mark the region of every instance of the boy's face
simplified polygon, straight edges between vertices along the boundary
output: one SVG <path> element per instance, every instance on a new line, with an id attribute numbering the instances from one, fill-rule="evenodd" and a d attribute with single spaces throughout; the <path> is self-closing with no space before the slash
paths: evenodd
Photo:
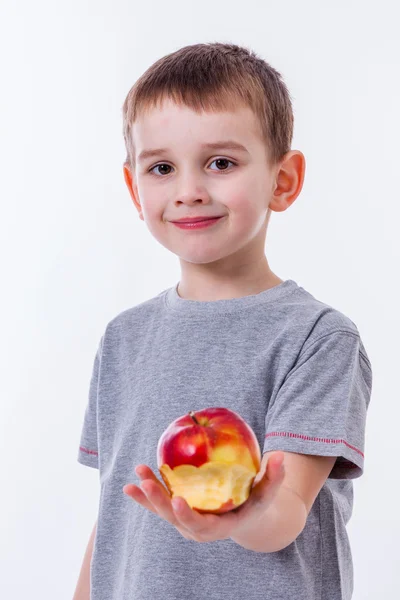
<path id="1" fill-rule="evenodd" d="M 124 166 L 125 179 L 140 216 L 146 223 L 151 233 L 162 245 L 187 262 L 201 264 L 213 262 L 238 253 L 250 258 L 249 253 L 264 253 L 265 236 L 267 225 L 267 209 L 277 185 L 276 177 L 277 167 L 268 167 L 266 148 L 261 136 L 260 125 L 250 108 L 238 108 L 234 112 L 204 113 L 200 115 L 186 107 L 177 105 L 172 100 L 166 100 L 160 109 L 155 109 L 138 119 L 133 125 L 132 133 L 135 150 L 136 165 L 131 178 Z M 209 227 L 189 230 L 179 228 L 171 222 L 184 217 L 224 216 Z M 222 146 L 217 149 L 206 148 L 204 144 L 232 140 L 244 146 L 243 151 Z M 141 152 L 161 148 L 166 150 L 142 159 Z"/>

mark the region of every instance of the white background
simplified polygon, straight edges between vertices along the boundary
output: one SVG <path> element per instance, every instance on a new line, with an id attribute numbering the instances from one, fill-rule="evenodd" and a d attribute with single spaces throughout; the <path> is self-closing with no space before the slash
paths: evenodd
<path id="1" fill-rule="evenodd" d="M 277 2 L 149 2 L 85 0 L 3 2 L 0 9 L 1 243 L 1 390 L 0 597 L 9 600 L 71 600 L 86 546 L 97 514 L 99 495 L 98 471 L 80 465 L 76 459 L 95 351 L 107 322 L 120 312 L 150 298 L 180 280 L 179 259 L 157 243 L 138 216 L 123 179 L 122 103 L 134 82 L 153 61 L 182 46 L 202 42 L 231 42 L 251 47 L 283 74 L 294 101 L 295 131 L 292 148 L 304 152 L 307 164 L 304 188 L 293 206 L 283 213 L 272 213 L 265 249 L 272 269 L 283 279 L 292 278 L 318 298 L 345 313 L 357 324 L 373 366 L 374 382 L 367 426 L 364 476 L 355 481 L 354 513 L 349 525 L 355 572 L 354 600 L 399 599 L 400 531 L 397 459 L 399 432 L 399 199 L 399 75 L 398 6 L 395 1 Z"/>

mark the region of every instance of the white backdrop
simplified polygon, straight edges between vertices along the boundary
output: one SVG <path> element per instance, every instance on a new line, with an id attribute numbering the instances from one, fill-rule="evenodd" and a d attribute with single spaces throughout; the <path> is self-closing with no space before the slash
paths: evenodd
<path id="1" fill-rule="evenodd" d="M 185 45 L 213 41 L 231 42 L 249 46 L 281 72 L 293 97 L 295 117 L 294 149 L 302 150 L 307 160 L 304 188 L 295 203 L 284 213 L 272 213 L 265 250 L 272 270 L 283 279 L 292 278 L 318 298 L 345 313 L 357 324 L 374 369 L 373 393 L 368 416 L 364 476 L 355 481 L 354 513 L 349 525 L 355 572 L 354 600 L 399 599 L 400 538 L 399 491 L 397 472 L 399 401 L 399 200 L 399 9 L 396 1 L 314 1 L 202 3 L 118 0 L 20 1 L 3 0 L 0 6 L 1 266 L 1 431 L 2 481 L 0 497 L 0 597 L 9 600 L 71 600 L 88 540 L 96 517 L 99 497 L 98 471 L 80 465 L 76 459 L 95 351 L 107 322 L 120 312 L 150 298 L 179 280 L 179 260 L 153 239 L 133 205 L 123 178 L 122 102 L 134 82 L 154 60 Z"/>

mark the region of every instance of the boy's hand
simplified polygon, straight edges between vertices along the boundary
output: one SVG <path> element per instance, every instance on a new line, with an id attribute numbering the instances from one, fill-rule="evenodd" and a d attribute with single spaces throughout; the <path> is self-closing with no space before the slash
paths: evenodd
<path id="1" fill-rule="evenodd" d="M 264 473 L 259 473 L 254 481 L 249 498 L 238 508 L 222 514 L 201 513 L 191 508 L 183 497 L 177 497 L 172 500 L 168 491 L 147 465 L 138 465 L 135 470 L 142 481 L 139 487 L 133 484 L 128 484 L 123 487 L 123 492 L 141 505 L 167 521 L 177 529 L 183 537 L 200 542 L 207 542 L 228 539 L 238 531 L 254 525 L 264 514 L 274 497 L 284 477 L 283 452 L 278 451 L 270 456 Z"/>

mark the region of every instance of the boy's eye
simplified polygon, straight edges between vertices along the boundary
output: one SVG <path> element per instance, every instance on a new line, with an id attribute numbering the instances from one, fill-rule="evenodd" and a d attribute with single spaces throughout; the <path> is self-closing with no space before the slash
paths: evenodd
<path id="1" fill-rule="evenodd" d="M 224 158 L 220 158 L 218 159 L 214 159 L 211 164 L 215 162 L 220 164 L 218 165 L 222 166 L 220 165 L 226 163 L 230 163 L 233 165 L 237 165 L 234 162 Z M 159 163 L 151 168 L 150 170 L 149 168 L 149 173 L 154 173 L 155 174 L 154 170 L 158 168 L 163 167 L 171 168 L 169 164 L 163 163 Z M 166 172 L 159 171 L 158 174 L 161 175 L 168 175 L 169 173 L 170 172 L 164 173 Z M 220 168 L 216 169 L 222 171 L 228 170 L 226 167 L 221 169 Z"/>

